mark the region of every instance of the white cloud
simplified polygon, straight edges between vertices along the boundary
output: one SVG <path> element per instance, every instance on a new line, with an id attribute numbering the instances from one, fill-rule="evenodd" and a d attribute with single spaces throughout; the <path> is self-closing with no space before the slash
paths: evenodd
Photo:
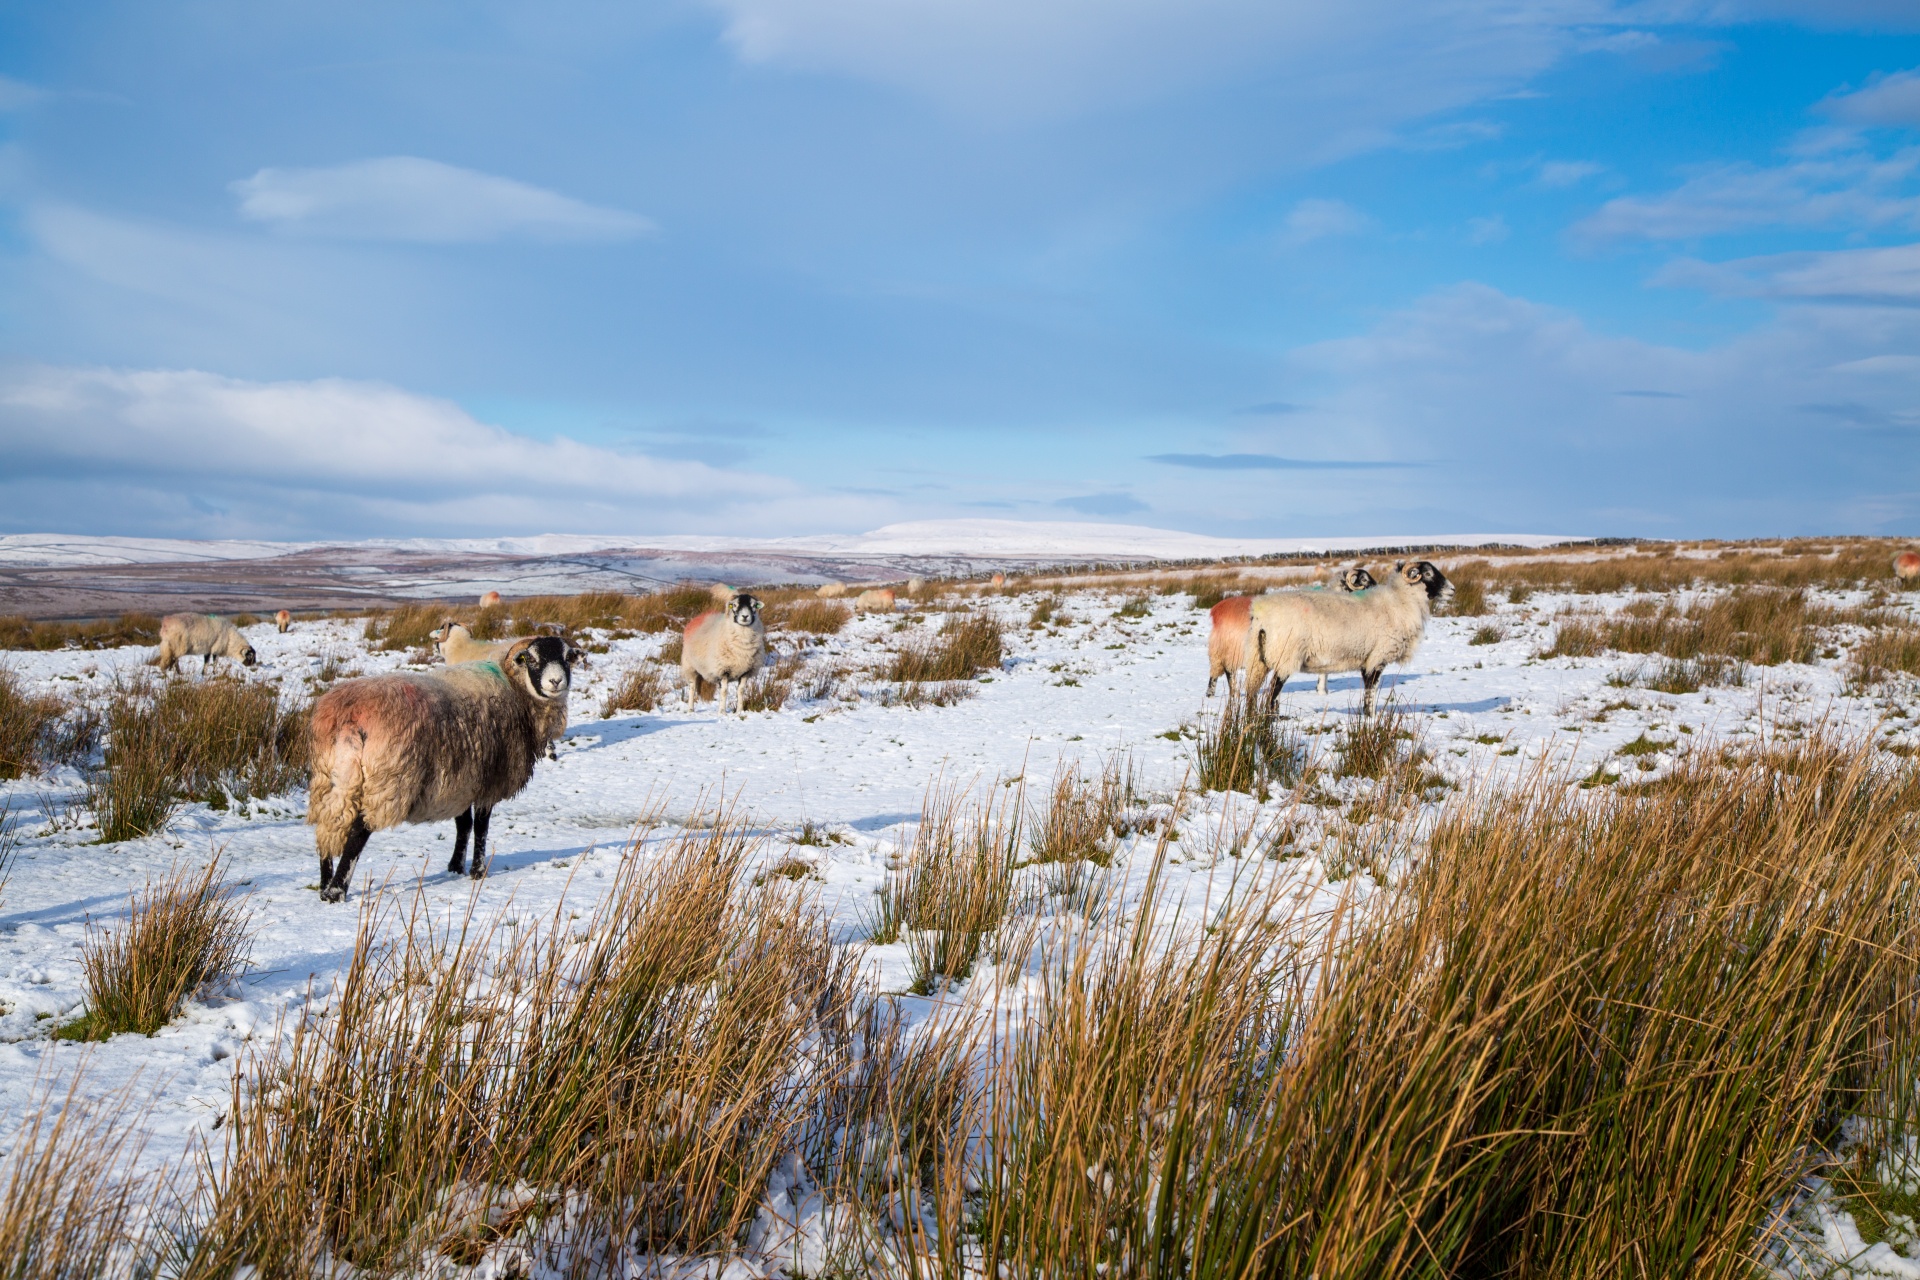
<path id="1" fill-rule="evenodd" d="M 966 115 L 999 120 L 1033 119 L 1145 102 L 1198 86 L 1213 86 L 1254 76 L 1286 102 L 1346 105 L 1340 116 L 1359 115 L 1365 128 L 1388 128 L 1419 115 L 1514 88 L 1558 58 L 1578 26 L 1609 14 L 1604 0 L 1293 0 L 916 0 L 707 0 L 727 17 L 726 39 L 743 61 L 844 74 L 906 89 Z M 1345 123 L 1323 114 L 1315 123 L 1322 131 L 1339 132 Z"/>
<path id="2" fill-rule="evenodd" d="M 1296 246 L 1327 237 L 1357 234 L 1373 226 L 1373 219 L 1357 208 L 1338 199 L 1309 198 L 1297 201 L 1283 222 L 1279 236 L 1285 245 Z"/>
<path id="3" fill-rule="evenodd" d="M 1903 147 L 1883 157 L 1853 145 L 1851 137 L 1822 134 L 1805 140 L 1809 153 L 1777 166 L 1719 165 L 1699 173 L 1668 193 L 1655 196 L 1632 196 L 1613 199 L 1574 227 L 1575 237 L 1592 243 L 1624 239 L 1678 240 L 1771 227 L 1920 227 L 1920 196 L 1908 192 L 1920 170 L 1920 147 Z"/>
<path id="4" fill-rule="evenodd" d="M 1551 188 L 1563 188 L 1572 186 L 1602 171 L 1603 166 L 1590 161 L 1552 161 L 1543 163 L 1540 167 L 1537 179 L 1540 185 Z"/>
<path id="5" fill-rule="evenodd" d="M 1712 263 L 1684 258 L 1669 264 L 1653 277 L 1654 284 L 1699 288 L 1720 294 L 1860 306 L 1920 306 L 1920 243 L 1880 248 L 1787 253 Z"/>
<path id="6" fill-rule="evenodd" d="M 347 238 L 434 242 L 480 242 L 514 237 L 544 240 L 627 240 L 650 232 L 654 224 L 640 216 L 587 203 L 517 181 L 414 157 L 394 156 L 313 169 L 261 169 L 251 177 L 231 183 L 242 217 L 292 231 Z"/>
<path id="7" fill-rule="evenodd" d="M 0 369 L 0 447 L 9 461 L 0 499 L 11 527 L 59 527 L 75 514 L 61 496 L 79 489 L 102 495 L 88 517 L 104 528 L 144 516 L 146 528 L 175 527 L 197 510 L 201 532 L 270 536 L 443 530 L 464 533 L 627 530 L 663 526 L 761 532 L 801 518 L 815 506 L 793 483 L 774 477 L 617 452 L 565 438 L 535 439 L 477 421 L 455 404 L 382 384 L 339 379 L 258 383 L 181 370 L 133 371 L 29 365 Z"/>
<path id="8" fill-rule="evenodd" d="M 1510 237 L 1510 228 L 1503 215 L 1496 214 L 1491 216 L 1470 218 L 1467 223 L 1469 243 L 1477 246 L 1501 243 Z"/>
<path id="9" fill-rule="evenodd" d="M 1877 79 L 1861 89 L 1853 92 L 1833 95 L 1820 105 L 1820 110 L 1838 120 L 1859 126 L 1920 128 L 1920 70 L 1908 70 Z"/>
<path id="10" fill-rule="evenodd" d="M 21 110 L 36 104 L 47 96 L 44 91 L 19 80 L 0 74 L 0 111 Z"/>
<path id="11" fill-rule="evenodd" d="M 1463 285 L 1425 297 L 1364 335 L 1302 347 L 1287 362 L 1317 410 L 1301 431 L 1379 456 L 1436 458 L 1431 467 L 1368 477 L 1377 510 L 1427 508 L 1487 527 L 1608 530 L 1628 511 L 1647 513 L 1631 529 L 1739 533 L 1912 528 L 1920 515 L 1920 371 L 1883 361 L 1875 379 L 1839 366 L 1920 350 L 1920 312 L 1790 307 L 1754 332 L 1699 351 L 1597 333 L 1577 316 L 1477 285 Z"/>

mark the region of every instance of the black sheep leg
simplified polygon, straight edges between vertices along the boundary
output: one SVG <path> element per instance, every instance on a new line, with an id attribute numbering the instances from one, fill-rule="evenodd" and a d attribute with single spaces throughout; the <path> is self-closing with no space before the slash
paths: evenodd
<path id="1" fill-rule="evenodd" d="M 1374 714 L 1376 690 L 1383 676 L 1384 666 L 1361 671 L 1364 686 L 1363 709 L 1363 716 L 1370 717 Z"/>
<path id="2" fill-rule="evenodd" d="M 325 862 L 323 858 L 323 881 L 321 889 L 322 901 L 337 902 L 344 901 L 355 863 L 370 838 L 371 832 L 362 819 L 357 817 L 347 835 L 338 865 L 330 882 L 324 877 Z"/>
<path id="3" fill-rule="evenodd" d="M 472 810 L 474 844 L 470 874 L 473 879 L 483 878 L 486 873 L 487 861 L 485 853 L 491 810 L 490 806 L 482 806 L 476 805 Z"/>
<path id="4" fill-rule="evenodd" d="M 455 817 L 456 833 L 456 840 L 453 852 L 447 869 L 450 874 L 461 874 L 465 868 L 465 857 L 468 841 L 474 825 L 474 814 L 472 808 Z M 478 852 L 476 848 L 476 863 L 478 860 Z"/>

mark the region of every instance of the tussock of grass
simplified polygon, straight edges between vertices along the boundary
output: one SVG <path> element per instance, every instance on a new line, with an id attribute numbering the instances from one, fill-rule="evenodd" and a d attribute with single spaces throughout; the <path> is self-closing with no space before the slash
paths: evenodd
<path id="1" fill-rule="evenodd" d="M 103 841 L 118 841 L 157 831 L 185 799 L 200 798 L 223 809 L 230 794 L 238 798 L 272 795 L 304 781 L 308 751 L 306 710 L 283 711 L 276 687 L 228 678 L 155 680 L 137 679 L 117 690 L 105 714 L 106 749 L 103 766 L 89 783 L 89 800 L 96 813 Z"/>
<path id="2" fill-rule="evenodd" d="M 1143 619 L 1151 616 L 1151 602 L 1146 596 L 1136 596 L 1123 603 L 1116 611 L 1115 616 L 1119 618 Z"/>
<path id="3" fill-rule="evenodd" d="M 1056 768 L 1046 808 L 1034 818 L 1029 837 L 1035 862 L 1054 862 L 1086 859 L 1104 865 L 1111 859 L 1114 839 L 1123 832 L 1127 814 L 1135 799 L 1134 775 L 1130 758 L 1120 753 L 1108 758 L 1097 777 L 1088 778 L 1076 761 L 1062 761 Z"/>
<path id="4" fill-rule="evenodd" d="M 852 616 L 847 606 L 826 600 L 813 599 L 769 606 L 764 615 L 765 624 L 769 630 L 787 630 L 823 636 L 836 634 L 843 629 Z"/>
<path id="5" fill-rule="evenodd" d="M 667 691 L 665 682 L 658 668 L 651 665 L 637 664 L 628 669 L 607 695 L 602 707 L 602 718 L 607 718 L 619 711 L 654 711 Z"/>
<path id="6" fill-rule="evenodd" d="M 937 634 L 929 640 L 903 649 L 896 655 L 884 678 L 896 682 L 935 682 L 968 680 L 985 671 L 999 670 L 1004 656 L 1003 631 L 998 619 L 987 611 L 952 614 Z"/>
<path id="7" fill-rule="evenodd" d="M 941 983 L 965 980 L 987 940 L 1001 925 L 1011 905 L 1020 840 L 1019 795 L 969 806 L 957 788 L 935 785 L 925 797 L 913 844 L 899 870 L 891 874 L 880 890 L 869 936 L 876 942 L 903 940 L 908 950 L 914 993 L 931 994 Z"/>
<path id="8" fill-rule="evenodd" d="M 1845 623 L 1879 626 L 1887 619 L 1875 611 L 1836 610 L 1809 602 L 1804 591 L 1748 586 L 1683 609 L 1670 601 L 1639 600 L 1612 616 L 1577 616 L 1561 623 L 1553 644 L 1541 656 L 1593 656 L 1606 650 L 1658 655 L 1684 660 L 1709 655 L 1760 665 L 1811 662 L 1819 651 L 1823 630 Z"/>
<path id="9" fill-rule="evenodd" d="M 1899 626 L 1875 630 L 1854 649 L 1850 673 L 1857 683 L 1864 684 L 1882 681 L 1895 672 L 1920 676 L 1920 627 Z"/>
<path id="10" fill-rule="evenodd" d="M 86 1014 L 56 1032 L 64 1040 L 103 1040 L 126 1031 L 150 1035 L 177 1017 L 185 1001 L 203 987 L 239 973 L 245 966 L 249 946 L 246 915 L 240 902 L 220 878 L 223 869 L 218 855 L 198 873 L 176 869 L 165 881 L 129 898 L 129 919 L 109 928 L 90 927 L 82 957 L 87 993 Z"/>
<path id="11" fill-rule="evenodd" d="M 1470 646 L 1481 646 L 1497 644 L 1505 640 L 1505 633 L 1500 627 L 1492 625 L 1483 625 L 1475 629 L 1468 641 Z"/>
<path id="12" fill-rule="evenodd" d="M 270 1094 L 241 1095 L 194 1262 L 198 1275 L 226 1275 L 243 1262 L 271 1275 L 311 1274 L 327 1259 L 383 1275 L 474 1263 L 501 1237 L 515 1236 L 562 1275 L 603 1249 L 617 1256 L 733 1249 L 758 1211 L 768 1176 L 807 1139 L 807 1119 L 824 1114 L 839 1064 L 817 1055 L 861 1023 L 851 959 L 834 948 L 825 921 L 782 881 L 747 887 L 752 840 L 724 813 L 709 831 L 689 833 L 657 858 L 623 858 L 616 883 L 589 919 L 507 931 L 433 922 L 418 899 L 408 920 L 386 920 L 372 897 L 331 1016 L 301 1024 Z"/>
<path id="13" fill-rule="evenodd" d="M 161 1243 L 153 1232 L 143 1237 L 137 1228 L 157 1189 L 133 1174 L 138 1153 L 138 1130 L 114 1111 L 118 1098 L 90 1106 L 81 1093 L 85 1073 L 76 1073 L 61 1100 L 45 1089 L 14 1136 L 0 1173 L 0 1273 L 21 1280 L 93 1280 L 106 1275 L 156 1275 Z"/>
<path id="14" fill-rule="evenodd" d="M 1485 561 L 1476 561 L 1472 565 L 1463 567 L 1466 571 L 1462 576 L 1449 578 L 1455 588 L 1447 609 L 1448 613 L 1458 616 L 1481 616 L 1487 612 L 1487 595 L 1485 579 L 1476 575 L 1485 568 Z"/>
<path id="15" fill-rule="evenodd" d="M 142 613 L 125 613 L 115 619 L 78 622 L 34 621 L 18 616 L 0 617 L 0 649 L 45 651 L 67 648 L 102 649 L 136 645 L 158 645 L 160 620 L 157 615 Z"/>
<path id="16" fill-rule="evenodd" d="M 1054 620 L 1057 613 L 1061 608 L 1062 603 L 1058 596 L 1048 596 L 1037 602 L 1030 613 L 1028 624 L 1030 628 L 1039 628 Z"/>
<path id="17" fill-rule="evenodd" d="M 971 680 L 955 680 L 939 682 L 906 682 L 890 686 L 882 691 L 879 700 L 880 705 L 891 707 L 896 706 L 914 708 L 951 706 L 974 696 L 979 690 Z"/>
<path id="18" fill-rule="evenodd" d="M 778 666 L 774 668 L 764 668 L 746 682 L 741 695 L 740 708 L 746 712 L 776 712 L 782 709 L 792 692 L 792 675 L 791 670 L 784 676 Z"/>
<path id="19" fill-rule="evenodd" d="M 1242 698 L 1228 698 L 1217 718 L 1202 725 L 1191 747 L 1195 782 L 1201 791 L 1239 791 L 1264 799 L 1273 786 L 1291 787 L 1298 782 L 1304 769 L 1305 751 L 1298 735 Z"/>
<path id="20" fill-rule="evenodd" d="M 0 780 L 14 779 L 40 771 L 51 764 L 77 761 L 91 747 L 95 720 L 57 696 L 28 694 L 19 676 L 11 668 L 0 666 Z"/>

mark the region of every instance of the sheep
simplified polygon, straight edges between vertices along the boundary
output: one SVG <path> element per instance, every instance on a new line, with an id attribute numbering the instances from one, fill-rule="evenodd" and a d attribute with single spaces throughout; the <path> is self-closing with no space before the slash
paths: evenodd
<path id="1" fill-rule="evenodd" d="M 696 696 L 705 696 L 708 686 L 718 684 L 720 714 L 725 714 L 728 690 L 734 689 L 736 709 L 740 709 L 744 693 L 743 681 L 760 668 L 766 652 L 766 635 L 760 618 L 761 602 L 751 594 L 741 593 L 733 596 L 726 610 L 706 611 L 689 620 L 683 630 L 681 669 L 687 685 L 687 710 L 694 710 Z"/>
<path id="2" fill-rule="evenodd" d="M 489 607 L 501 604 L 501 596 L 497 590 L 490 590 L 480 595 L 479 602 L 480 607 Z"/>
<path id="3" fill-rule="evenodd" d="M 284 634 L 288 632 L 292 619 L 290 611 L 281 608 L 275 615 L 275 620 L 278 632 Z"/>
<path id="4" fill-rule="evenodd" d="M 925 582 L 923 578 L 915 576 L 909 579 L 906 586 L 906 593 L 910 596 L 917 597 L 922 594 L 925 588 Z"/>
<path id="5" fill-rule="evenodd" d="M 1208 649 L 1210 670 L 1206 696 L 1212 697 L 1216 680 L 1225 675 L 1229 694 L 1233 693 L 1234 671 L 1241 669 L 1251 602 L 1249 596 L 1232 596 L 1223 599 L 1210 610 L 1212 628 L 1209 636 Z M 1342 571 L 1333 581 L 1343 591 L 1356 592 L 1375 585 L 1375 580 L 1365 568 L 1356 566 Z M 1323 672 L 1319 677 L 1318 689 L 1323 697 L 1326 693 L 1326 677 Z M 1316 585 L 1313 590 L 1324 589 Z"/>
<path id="6" fill-rule="evenodd" d="M 1267 698 L 1269 711 L 1275 707 L 1287 676 L 1299 672 L 1321 674 L 1359 671 L 1364 683 L 1363 715 L 1373 714 L 1376 689 L 1386 665 L 1413 658 L 1434 604 L 1449 597 L 1454 589 L 1436 565 L 1424 560 L 1398 563 L 1385 581 L 1363 592 L 1281 592 L 1259 597 L 1251 605 L 1243 664 L 1247 690 L 1258 689 L 1270 673 L 1276 678 Z"/>
<path id="7" fill-rule="evenodd" d="M 715 582 L 710 588 L 710 596 L 716 605 L 724 608 L 736 593 L 734 589 L 724 583 Z"/>
<path id="8" fill-rule="evenodd" d="M 479 661 L 497 661 L 505 657 L 514 640 L 487 642 L 474 639 L 469 628 L 449 618 L 441 626 L 428 634 L 445 662 L 451 665 Z"/>
<path id="9" fill-rule="evenodd" d="M 843 597 L 846 591 L 844 584 L 830 581 L 819 586 L 816 592 L 817 597 L 824 599 L 837 599 Z"/>
<path id="10" fill-rule="evenodd" d="M 561 638 L 541 637 L 515 641 L 504 660 L 462 664 L 427 672 L 404 672 L 344 681 L 330 689 L 314 703 L 310 724 L 311 773 L 307 822 L 315 827 L 322 901 L 344 901 L 355 862 L 374 831 L 410 824 L 455 820 L 456 842 L 447 871 L 459 875 L 465 867 L 468 835 L 473 835 L 472 878 L 485 875 L 487 835 L 492 808 L 525 788 L 541 750 L 564 731 L 574 651 Z"/>
<path id="11" fill-rule="evenodd" d="M 1920 579 L 1920 551 L 1906 550 L 1895 556 L 1893 564 L 1895 575 L 1903 585 L 1911 585 Z"/>
<path id="12" fill-rule="evenodd" d="M 216 657 L 235 658 L 247 667 L 257 663 L 256 652 L 241 632 L 228 621 L 212 615 L 182 613 L 166 615 L 160 623 L 160 644 L 156 661 L 162 671 L 176 670 L 180 658 L 196 655 L 203 656 L 203 676 Z"/>
<path id="13" fill-rule="evenodd" d="M 989 585 L 993 587 L 1001 587 L 1005 585 L 1006 579 L 1005 574 L 1001 572 L 996 572 L 991 575 Z"/>
<path id="14" fill-rule="evenodd" d="M 855 601 L 854 608 L 856 613 L 876 612 L 891 613 L 895 611 L 896 599 L 894 591 L 889 588 L 876 588 L 862 591 Z"/>

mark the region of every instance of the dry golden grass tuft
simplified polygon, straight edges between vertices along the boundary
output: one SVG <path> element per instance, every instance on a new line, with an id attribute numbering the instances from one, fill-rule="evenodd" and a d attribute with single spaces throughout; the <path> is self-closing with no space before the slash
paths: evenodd
<path id="1" fill-rule="evenodd" d="M 1045 808 L 1036 813 L 1030 825 L 1029 841 L 1035 862 L 1055 862 L 1089 860 L 1105 866 L 1112 858 L 1115 839 L 1124 833 L 1128 813 L 1136 799 L 1136 781 L 1131 759 L 1121 752 L 1107 758 L 1097 776 L 1089 778 L 1077 761 L 1063 760 L 1056 767 Z"/>
<path id="2" fill-rule="evenodd" d="M 82 1094 L 85 1072 L 74 1074 L 63 1098 L 57 1098 L 50 1087 L 43 1088 L 12 1142 L 0 1174 L 0 1274 L 21 1280 L 91 1280 L 110 1275 L 155 1275 L 164 1251 L 164 1239 L 141 1219 L 160 1189 L 135 1175 L 139 1125 L 126 1123 L 122 1096 L 91 1104 Z"/>
<path id="3" fill-rule="evenodd" d="M 1265 799 L 1275 786 L 1291 788 L 1303 775 L 1306 753 L 1301 737 L 1245 697 L 1228 696 L 1217 717 L 1200 725 L 1191 748 L 1194 784 L 1203 792 L 1241 792 Z"/>
<path id="4" fill-rule="evenodd" d="M 0 649 L 46 651 L 66 648 L 99 649 L 158 644 L 160 618 L 156 615 L 141 613 L 124 613 L 114 619 L 76 622 L 31 620 L 18 616 L 0 617 Z"/>
<path id="5" fill-rule="evenodd" d="M 1575 614 L 1560 622 L 1553 643 L 1540 656 L 1592 656 L 1610 650 L 1626 653 L 1657 654 L 1673 659 L 1690 660 L 1709 655 L 1767 667 L 1785 662 L 1810 663 L 1837 626 L 1867 627 L 1872 632 L 1899 625 L 1900 616 L 1888 610 L 1872 608 L 1839 609 L 1809 601 L 1805 590 L 1744 586 L 1683 607 L 1669 599 L 1638 598 L 1613 615 Z"/>
<path id="6" fill-rule="evenodd" d="M 927 640 L 898 651 L 885 679 L 898 682 L 943 682 L 968 680 L 983 672 L 1000 670 L 1004 655 L 1004 638 L 1001 624 L 993 614 L 982 610 L 951 614 L 939 632 Z"/>
<path id="7" fill-rule="evenodd" d="M 768 629 L 801 632 L 822 636 L 837 634 L 843 629 L 852 616 L 847 606 L 830 601 L 817 599 L 801 599 L 793 602 L 770 604 L 762 616 Z"/>
<path id="8" fill-rule="evenodd" d="M 665 681 L 657 667 L 643 663 L 632 666 L 611 688 L 602 704 L 602 717 L 607 718 L 619 711 L 654 711 L 667 692 Z"/>
<path id="9" fill-rule="evenodd" d="M 55 695 L 28 693 L 19 676 L 10 668 L 0 665 L 0 780 L 16 779 L 58 763 L 80 763 L 91 750 L 97 731 L 97 717 Z"/>
<path id="10" fill-rule="evenodd" d="M 245 967 L 249 946 L 246 914 L 242 902 L 221 879 L 222 863 L 217 854 L 199 873 L 177 869 L 164 881 L 130 897 L 128 920 L 109 929 L 90 925 L 82 957 L 87 993 L 86 1014 L 56 1030 L 58 1039 L 99 1041 L 128 1031 L 150 1036 L 178 1016 L 185 1000 L 210 984 L 238 975 Z"/>
<path id="11" fill-rule="evenodd" d="M 917 994 L 934 994 L 942 982 L 960 982 L 968 976 L 988 939 L 1001 927 L 1011 907 L 1021 838 L 1021 795 L 996 787 L 999 796 L 969 805 L 959 788 L 935 783 L 925 796 L 914 840 L 901 865 L 880 888 L 869 931 L 872 942 L 905 941 L 913 976 L 910 989 Z"/>

